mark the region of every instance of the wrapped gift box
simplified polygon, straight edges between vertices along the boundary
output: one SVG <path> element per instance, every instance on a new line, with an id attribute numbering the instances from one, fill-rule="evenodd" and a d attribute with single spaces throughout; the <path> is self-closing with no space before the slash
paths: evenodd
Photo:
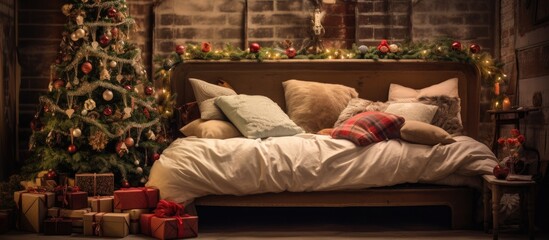
<path id="1" fill-rule="evenodd" d="M 48 209 L 48 217 L 59 218 L 63 218 L 72 222 L 72 232 L 75 233 L 82 233 L 83 231 L 83 218 L 84 214 L 91 212 L 91 209 L 89 208 L 80 209 L 76 210 L 66 209 L 55 207 Z"/>
<path id="2" fill-rule="evenodd" d="M 79 187 L 81 191 L 87 192 L 89 196 L 108 196 L 113 195 L 114 189 L 114 173 L 95 174 L 97 173 L 83 173 L 81 174 L 75 174 L 75 185 Z"/>
<path id="3" fill-rule="evenodd" d="M 71 235 L 72 231 L 72 221 L 67 219 L 59 218 L 52 218 L 44 220 L 43 224 L 44 228 L 44 234 L 47 235 Z"/>
<path id="4" fill-rule="evenodd" d="M 113 212 L 113 205 L 114 197 L 112 196 L 97 196 L 93 197 L 88 197 L 88 207 L 90 207 L 93 213 L 94 212 Z"/>
<path id="5" fill-rule="evenodd" d="M 150 213 L 150 209 L 137 209 L 123 210 L 115 209 L 115 212 L 120 213 L 129 213 L 130 219 L 130 233 L 133 234 L 139 234 L 140 232 L 140 218 L 142 214 L 146 214 Z"/>
<path id="6" fill-rule="evenodd" d="M 151 236 L 151 227 L 150 223 L 152 218 L 155 217 L 155 214 L 151 214 L 153 213 L 149 214 L 141 214 L 140 219 L 140 229 L 142 234 L 146 235 Z"/>
<path id="7" fill-rule="evenodd" d="M 92 212 L 84 215 L 84 235 L 93 235 L 105 237 L 117 237 L 121 238 L 127 236 L 129 233 L 129 213 L 102 213 Z"/>
<path id="8" fill-rule="evenodd" d="M 140 187 L 142 188 L 130 188 L 126 189 L 118 190 L 114 192 L 114 208 L 122 210 L 137 209 L 155 208 L 158 202 L 159 198 L 159 193 L 158 189 L 152 188 Z"/>
<path id="9" fill-rule="evenodd" d="M 65 201 L 64 199 L 63 207 L 69 209 L 80 209 L 87 208 L 88 206 L 88 196 L 87 192 L 81 191 L 78 191 L 74 192 L 66 192 Z"/>
<path id="10" fill-rule="evenodd" d="M 150 227 L 152 236 L 158 239 L 169 239 L 190 238 L 198 236 L 198 216 L 187 216 L 189 215 L 180 218 L 183 220 L 181 225 L 177 218 L 166 218 L 152 217 L 150 220 Z"/>
<path id="11" fill-rule="evenodd" d="M 40 232 L 43 222 L 46 218 L 48 208 L 53 207 L 55 199 L 54 193 L 48 192 L 43 192 L 43 193 L 23 191 L 14 192 L 14 200 L 17 206 L 19 215 L 18 228 L 21 230 L 35 232 Z"/>

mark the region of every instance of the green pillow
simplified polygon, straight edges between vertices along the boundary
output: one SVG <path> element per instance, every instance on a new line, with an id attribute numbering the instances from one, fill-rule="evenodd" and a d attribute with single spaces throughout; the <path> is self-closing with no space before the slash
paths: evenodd
<path id="1" fill-rule="evenodd" d="M 248 138 L 263 138 L 279 136 L 289 136 L 304 132 L 302 129 L 293 122 L 275 102 L 264 96 L 239 94 L 241 95 L 220 96 L 215 99 L 215 103 L 243 135 Z"/>

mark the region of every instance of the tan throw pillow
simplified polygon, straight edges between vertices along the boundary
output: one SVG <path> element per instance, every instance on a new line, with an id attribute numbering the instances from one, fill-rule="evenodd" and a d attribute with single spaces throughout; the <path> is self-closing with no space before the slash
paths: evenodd
<path id="1" fill-rule="evenodd" d="M 385 112 L 390 113 L 401 116 L 407 121 L 411 120 L 424 122 L 430 124 L 438 108 L 437 106 L 424 104 L 422 103 L 414 102 L 404 103 L 398 102 L 396 103 L 391 103 L 385 110 Z"/>
<path id="2" fill-rule="evenodd" d="M 338 84 L 333 84 L 296 80 L 292 80 L 294 79 L 283 82 L 287 112 L 290 118 L 299 126 L 309 133 L 315 133 L 322 129 L 333 127 L 341 112 L 347 105 L 350 99 L 358 97 L 357 91 L 353 88 Z"/>
<path id="3" fill-rule="evenodd" d="M 450 136 L 450 134 L 441 128 L 433 125 L 418 121 L 406 120 L 404 124 L 400 130 L 400 135 L 401 139 L 409 142 L 427 145 L 446 144 L 450 144 L 456 141 Z"/>
<path id="4" fill-rule="evenodd" d="M 452 78 L 443 82 L 436 84 L 430 86 L 422 89 L 415 89 L 407 87 L 402 86 L 397 84 L 390 84 L 388 96 L 388 101 L 396 101 L 406 99 L 413 99 L 423 97 L 436 96 L 443 95 L 451 97 L 459 97 L 458 92 L 458 78 Z"/>
<path id="5" fill-rule="evenodd" d="M 224 139 L 236 137 L 241 137 L 242 135 L 234 125 L 229 122 L 225 121 L 217 120 L 207 120 L 197 119 L 182 127 L 180 130 L 185 136 L 195 136 L 201 138 L 207 138 Z"/>
<path id="6" fill-rule="evenodd" d="M 220 120 L 224 120 L 226 119 L 222 112 L 216 107 L 214 103 L 213 98 L 221 96 L 236 95 L 236 92 L 230 88 L 225 87 L 212 84 L 202 80 L 193 78 L 189 78 L 189 81 L 193 89 L 193 92 L 198 103 L 202 119 L 209 120 L 213 119 Z"/>

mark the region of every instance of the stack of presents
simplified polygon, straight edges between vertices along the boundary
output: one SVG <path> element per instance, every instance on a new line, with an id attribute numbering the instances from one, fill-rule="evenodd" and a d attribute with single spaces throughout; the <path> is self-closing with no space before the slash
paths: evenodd
<path id="1" fill-rule="evenodd" d="M 130 234 L 144 234 L 159 239 L 173 239 L 197 237 L 198 227 L 198 217 L 185 214 L 182 205 L 164 200 L 159 200 L 159 189 L 142 187 L 136 188 L 124 188 L 114 191 L 114 174 L 91 174 L 76 174 L 74 181 L 64 181 L 64 184 L 48 189 L 37 187 L 14 193 L 14 200 L 17 206 L 17 225 L 20 230 L 35 232 L 42 232 L 46 235 L 68 235 L 76 233 L 92 236 L 122 238 Z"/>

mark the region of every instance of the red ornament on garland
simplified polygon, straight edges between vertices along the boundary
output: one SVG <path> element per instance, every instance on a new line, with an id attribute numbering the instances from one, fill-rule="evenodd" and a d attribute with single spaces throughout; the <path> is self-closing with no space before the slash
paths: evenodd
<path id="1" fill-rule="evenodd" d="M 100 36 L 99 43 L 102 47 L 106 47 L 110 42 L 110 38 L 105 34 L 104 34 Z"/>
<path id="2" fill-rule="evenodd" d="M 461 43 L 458 41 L 454 41 L 451 45 L 452 50 L 457 51 L 461 51 L 462 47 Z"/>
<path id="3" fill-rule="evenodd" d="M 261 48 L 259 44 L 257 43 L 251 43 L 249 47 L 250 48 L 250 52 L 255 53 L 259 52 L 259 51 Z"/>
<path id="4" fill-rule="evenodd" d="M 77 151 L 77 147 L 73 144 L 72 144 L 68 146 L 68 149 L 67 149 L 69 153 L 75 153 Z"/>
<path id="5" fill-rule="evenodd" d="M 151 118 L 150 117 L 150 114 L 147 108 L 145 106 L 143 109 L 143 112 L 147 119 Z"/>
<path id="6" fill-rule="evenodd" d="M 118 12 L 117 9 L 116 10 L 113 6 L 112 8 L 108 9 L 108 13 L 107 14 L 109 18 L 114 18 L 116 17 Z"/>
<path id="7" fill-rule="evenodd" d="M 109 116 L 112 115 L 113 112 L 112 108 L 111 108 L 108 106 L 104 108 L 103 113 L 105 116 Z"/>
<path id="8" fill-rule="evenodd" d="M 203 42 L 201 46 L 201 48 L 202 52 L 206 52 L 206 53 L 211 51 L 211 44 L 208 42 Z"/>
<path id="9" fill-rule="evenodd" d="M 297 53 L 296 49 L 292 47 L 290 47 L 286 49 L 285 53 L 288 57 L 289 58 L 291 59 L 295 57 Z"/>
<path id="10" fill-rule="evenodd" d="M 88 61 L 84 62 L 81 66 L 81 71 L 85 74 L 86 74 L 90 73 L 93 68 L 91 62 Z"/>
<path id="11" fill-rule="evenodd" d="M 131 137 L 127 137 L 124 142 L 127 147 L 131 147 L 133 146 L 135 142 L 133 138 Z"/>
<path id="12" fill-rule="evenodd" d="M 131 186 L 127 180 L 125 178 L 123 181 L 122 179 L 121 187 L 123 188 L 127 188 L 131 187 Z"/>
<path id="13" fill-rule="evenodd" d="M 53 85 L 54 89 L 59 89 L 65 86 L 65 81 L 62 80 L 62 79 L 58 79 L 54 81 Z"/>
<path id="14" fill-rule="evenodd" d="M 474 54 L 479 53 L 481 50 L 480 46 L 477 44 L 472 44 L 470 47 L 470 52 Z"/>
<path id="15" fill-rule="evenodd" d="M 155 161 L 159 159 L 160 158 L 160 154 L 158 153 L 154 153 L 152 157 L 153 161 Z"/>
<path id="16" fill-rule="evenodd" d="M 154 91 L 153 87 L 149 86 L 146 86 L 144 90 L 146 95 L 151 95 L 155 92 Z"/>
<path id="17" fill-rule="evenodd" d="M 380 52 L 384 54 L 388 52 L 389 52 L 389 45 L 387 41 L 387 40 L 383 39 L 385 40 L 382 40 L 380 44 L 379 44 L 377 48 Z"/>
<path id="18" fill-rule="evenodd" d="M 181 45 L 177 45 L 175 49 L 176 53 L 180 55 L 185 53 L 186 48 L 184 47 L 186 46 Z"/>
<path id="19" fill-rule="evenodd" d="M 132 91 L 133 89 L 132 85 L 125 85 L 124 88 L 129 91 Z"/>

